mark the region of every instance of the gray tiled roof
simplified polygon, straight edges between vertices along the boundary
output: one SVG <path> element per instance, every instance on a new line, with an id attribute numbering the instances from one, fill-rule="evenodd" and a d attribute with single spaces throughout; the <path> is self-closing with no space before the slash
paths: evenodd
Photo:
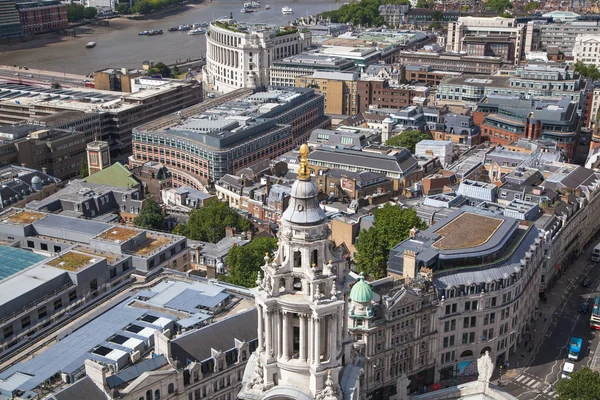
<path id="1" fill-rule="evenodd" d="M 404 173 L 408 170 L 412 169 L 418 162 L 407 149 L 401 149 L 396 155 L 389 155 L 370 152 L 319 147 L 308 156 L 309 161 L 317 161 L 334 163 L 379 171 L 385 171 L 397 173 Z"/>
<path id="2" fill-rule="evenodd" d="M 49 400 L 83 400 L 81 399 L 90 400 L 107 400 L 108 398 L 106 394 L 88 377 L 86 377 L 78 381 L 53 395 Z"/>

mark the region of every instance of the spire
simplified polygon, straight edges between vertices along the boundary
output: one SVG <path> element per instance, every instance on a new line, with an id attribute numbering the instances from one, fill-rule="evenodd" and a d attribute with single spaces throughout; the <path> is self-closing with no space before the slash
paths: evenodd
<path id="1" fill-rule="evenodd" d="M 299 153 L 300 151 L 300 158 L 301 156 L 300 165 L 298 171 L 298 179 L 301 180 L 309 180 L 310 178 L 310 172 L 308 168 L 308 162 L 307 157 L 309 153 L 309 148 L 307 144 L 303 144 L 300 148 Z"/>

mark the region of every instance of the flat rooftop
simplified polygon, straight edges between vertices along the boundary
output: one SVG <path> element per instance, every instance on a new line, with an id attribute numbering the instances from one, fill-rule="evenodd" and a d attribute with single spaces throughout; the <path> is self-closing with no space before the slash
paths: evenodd
<path id="1" fill-rule="evenodd" d="M 162 236 L 148 235 L 147 240 L 134 250 L 134 254 L 140 256 L 145 256 L 153 253 L 158 249 L 172 242 L 172 238 Z"/>
<path id="2" fill-rule="evenodd" d="M 465 212 L 434 233 L 443 236 L 431 245 L 439 250 L 450 250 L 471 248 L 480 246 L 488 241 L 502 224 L 504 220 L 477 214 Z"/>
<path id="3" fill-rule="evenodd" d="M 54 259 L 48 261 L 46 264 L 55 267 L 65 270 L 70 271 L 75 271 L 89 264 L 94 258 L 90 256 L 76 252 L 70 251 Z"/>
<path id="4" fill-rule="evenodd" d="M 39 254 L 13 247 L 4 246 L 0 246 L 0 281 L 14 274 L 27 268 L 36 263 L 45 259 L 45 257 Z"/>
<path id="5" fill-rule="evenodd" d="M 29 211 L 21 211 L 11 215 L 3 221 L 15 225 L 27 225 L 42 219 L 47 216 L 46 214 Z"/>
<path id="6" fill-rule="evenodd" d="M 131 229 L 114 226 L 94 238 L 96 239 L 106 241 L 113 241 L 117 240 L 123 242 L 128 240 L 138 235 L 141 232 Z"/>

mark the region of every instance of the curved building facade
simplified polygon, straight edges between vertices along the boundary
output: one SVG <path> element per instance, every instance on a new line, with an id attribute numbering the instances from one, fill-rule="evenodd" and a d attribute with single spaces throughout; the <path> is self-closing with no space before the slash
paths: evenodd
<path id="1" fill-rule="evenodd" d="M 266 26 L 256 27 L 248 27 L 239 25 L 233 21 L 226 22 L 222 20 L 210 23 L 206 38 L 207 45 L 206 64 L 203 71 L 203 79 L 217 91 L 223 93 L 228 93 L 236 89 L 264 87 L 269 85 L 270 75 L 269 68 L 272 61 L 302 53 L 307 48 L 311 46 L 312 40 L 310 31 L 300 31 L 294 28 L 275 28 Z"/>

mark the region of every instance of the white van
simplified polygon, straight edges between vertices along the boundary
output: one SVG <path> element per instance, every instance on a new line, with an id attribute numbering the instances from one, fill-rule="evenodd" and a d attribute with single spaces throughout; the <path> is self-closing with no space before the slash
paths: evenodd
<path id="1" fill-rule="evenodd" d="M 594 247 L 591 257 L 591 261 L 594 262 L 600 262 L 600 244 L 599 244 Z"/>
<path id="2" fill-rule="evenodd" d="M 574 364 L 566 361 L 563 367 L 561 378 L 564 379 L 570 379 L 570 377 L 568 376 L 574 369 Z"/>

